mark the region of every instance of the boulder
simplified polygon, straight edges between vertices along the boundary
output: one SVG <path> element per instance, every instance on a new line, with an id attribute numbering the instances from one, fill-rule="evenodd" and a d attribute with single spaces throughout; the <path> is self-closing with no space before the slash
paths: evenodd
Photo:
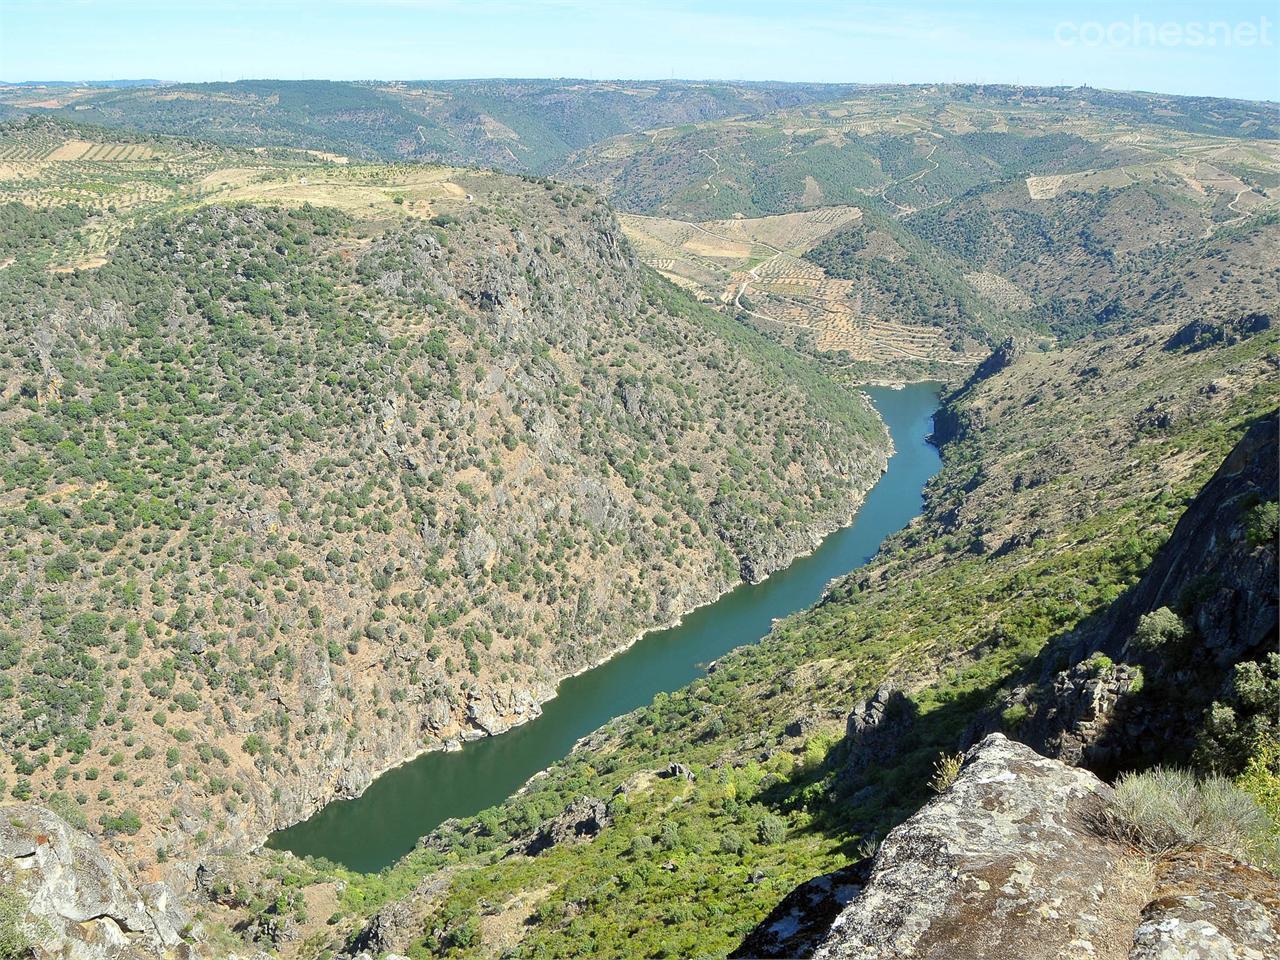
<path id="1" fill-rule="evenodd" d="M 1111 790 L 1090 773 L 1041 757 L 1028 748 L 994 733 L 970 751 L 954 785 L 889 834 L 876 856 L 865 887 L 838 916 L 813 956 L 822 960 L 864 960 L 904 957 L 962 960 L 982 958 L 1076 958 L 1094 960 L 1126 957 L 1138 914 L 1146 902 L 1150 876 L 1144 862 L 1090 827 L 1109 801 Z"/>
<path id="2" fill-rule="evenodd" d="M 888 834 L 875 857 L 798 887 L 744 942 L 735 957 L 813 956 L 815 960 L 1008 960 L 1246 960 L 1280 956 L 1280 886 L 1273 875 L 1201 846 L 1153 860 L 1114 840 L 1098 828 L 1112 799 L 1112 790 L 1090 772 L 1046 758 L 996 732 L 970 750 L 952 787 Z"/>

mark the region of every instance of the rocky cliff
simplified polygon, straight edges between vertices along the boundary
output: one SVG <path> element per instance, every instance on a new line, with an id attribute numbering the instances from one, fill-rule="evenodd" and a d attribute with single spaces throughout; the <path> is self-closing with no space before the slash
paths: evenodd
<path id="1" fill-rule="evenodd" d="M 199 934 L 171 887 L 162 882 L 136 884 L 125 864 L 109 850 L 47 808 L 26 802 L 0 805 L 0 889 L 17 898 L 17 906 L 2 910 L 0 937 L 5 957 L 61 958 L 67 960 L 154 960 L 181 955 L 231 958 L 235 954 L 219 954 L 206 945 L 196 949 Z"/>
<path id="2" fill-rule="evenodd" d="M 744 946 L 743 956 L 812 956 L 817 960 L 885 960 L 905 957 L 962 960 L 993 958 L 1234 958 L 1275 956 L 1280 947 L 1280 905 L 1274 876 L 1202 847 L 1156 861 L 1111 838 L 1102 826 L 1114 801 L 1113 791 L 1089 772 L 1050 759 L 994 733 L 970 750 L 951 787 L 888 835 L 875 856 L 845 877 L 847 902 L 825 931 L 813 932 L 795 899 L 780 906 Z"/>
<path id="3" fill-rule="evenodd" d="M 1184 762 L 1196 747 L 1211 702 L 1230 702 L 1240 665 L 1257 663 L 1267 671 L 1265 657 L 1277 651 L 1277 546 L 1272 515 L 1278 494 L 1277 464 L 1280 460 L 1275 413 L 1256 420 L 1189 506 L 1141 579 L 1108 609 L 1044 653 L 1032 682 L 1018 686 L 1000 708 L 1029 711 L 1016 735 L 1043 753 L 1107 773 L 1160 761 Z M 1071 666 L 1054 669 L 1065 659 Z"/>

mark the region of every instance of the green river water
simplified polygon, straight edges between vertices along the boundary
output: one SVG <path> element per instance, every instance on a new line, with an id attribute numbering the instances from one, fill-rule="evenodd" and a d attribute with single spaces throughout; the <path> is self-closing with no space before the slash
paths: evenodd
<path id="1" fill-rule="evenodd" d="M 506 733 L 467 743 L 459 752 L 430 751 L 378 777 L 358 799 L 332 801 L 308 820 L 270 835 L 268 847 L 324 857 L 358 871 L 375 872 L 405 855 L 421 837 L 449 817 L 468 817 L 509 797 L 532 776 L 567 755 L 576 741 L 615 717 L 649 703 L 657 693 L 676 690 L 703 674 L 708 663 L 737 647 L 761 640 L 769 631 L 773 621 L 814 604 L 830 581 L 868 562 L 886 536 L 903 527 L 921 511 L 923 487 L 941 465 L 936 451 L 927 441 L 938 400 L 936 385 L 915 383 L 901 390 L 868 387 L 867 392 L 890 429 L 897 450 L 851 525 L 834 532 L 814 551 L 759 584 L 742 584 L 715 602 L 688 614 L 680 625 L 647 634 L 628 650 L 592 670 L 561 682 L 557 697 L 545 704 L 541 716 Z"/>

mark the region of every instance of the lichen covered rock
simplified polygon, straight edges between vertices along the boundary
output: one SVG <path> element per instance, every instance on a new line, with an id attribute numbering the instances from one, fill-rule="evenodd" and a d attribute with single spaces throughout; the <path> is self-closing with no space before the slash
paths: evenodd
<path id="1" fill-rule="evenodd" d="M 91 838 L 48 809 L 33 803 L 0 805 L 0 881 L 15 888 L 26 907 L 26 917 L 19 921 L 35 943 L 38 956 L 137 958 L 161 956 L 180 943 L 179 929 L 188 921 L 171 890 L 157 883 L 142 889 L 133 882 L 123 865 Z"/>

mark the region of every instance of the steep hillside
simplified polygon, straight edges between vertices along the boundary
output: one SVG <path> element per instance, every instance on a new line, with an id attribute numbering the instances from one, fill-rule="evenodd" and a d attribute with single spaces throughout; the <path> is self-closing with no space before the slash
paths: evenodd
<path id="1" fill-rule="evenodd" d="M 817 608 L 782 622 L 766 641 L 723 658 L 705 680 L 610 724 L 512 800 L 474 820 L 443 826 L 400 865 L 374 879 L 290 863 L 283 867 L 303 889 L 319 891 L 340 879 L 344 912 L 359 914 L 393 897 L 352 942 L 375 949 L 418 949 L 466 956 L 557 955 L 727 954 L 798 884 L 855 862 L 927 798 L 936 762 L 973 742 L 991 716 L 1012 736 L 1030 712 L 1012 697 L 1045 650 L 1056 650 L 1108 609 L 1147 570 L 1193 495 L 1209 480 L 1256 417 L 1276 415 L 1277 330 L 1207 338 L 1198 350 L 1179 347 L 1182 325 L 1169 319 L 1177 304 L 1158 300 L 1140 323 L 1117 324 L 1069 345 L 1046 349 L 1011 346 L 984 365 L 940 420 L 945 468 L 930 489 L 923 519 L 894 540 L 874 563 L 834 587 Z M 1243 272 L 1227 289 L 1246 313 L 1274 308 L 1271 292 Z M 526 842 L 543 824 L 562 824 L 549 835 L 571 838 L 593 808 L 583 842 L 559 842 L 530 856 Z M 1256 225 L 1266 242 L 1276 242 L 1275 224 Z M 1188 720 L 1197 731 L 1210 729 L 1208 716 Z M 1249 243 L 1225 246 L 1244 256 Z M 1229 682 L 1230 663 L 1214 682 Z"/>
<path id="2" fill-rule="evenodd" d="M 40 241 L 18 250 L 0 275 L 5 385 L 0 401 L 3 689 L 0 776 L 12 797 L 67 803 L 148 867 L 197 848 L 246 846 L 422 750 L 499 731 L 536 714 L 559 680 L 621 649 L 645 628 L 668 623 L 747 576 L 761 578 L 847 519 L 886 461 L 884 430 L 865 402 L 749 330 L 693 303 L 635 263 L 609 209 L 590 191 L 491 175 L 437 170 L 427 218 L 403 213 L 423 201 L 362 203 L 379 190 L 379 168 L 348 168 L 321 193 L 354 213 L 313 206 L 285 190 L 278 204 L 188 204 L 125 228 L 99 268 L 51 273 Z M 317 187 L 286 164 L 268 184 Z M 54 214 L 30 236 L 62 236 Z"/>

